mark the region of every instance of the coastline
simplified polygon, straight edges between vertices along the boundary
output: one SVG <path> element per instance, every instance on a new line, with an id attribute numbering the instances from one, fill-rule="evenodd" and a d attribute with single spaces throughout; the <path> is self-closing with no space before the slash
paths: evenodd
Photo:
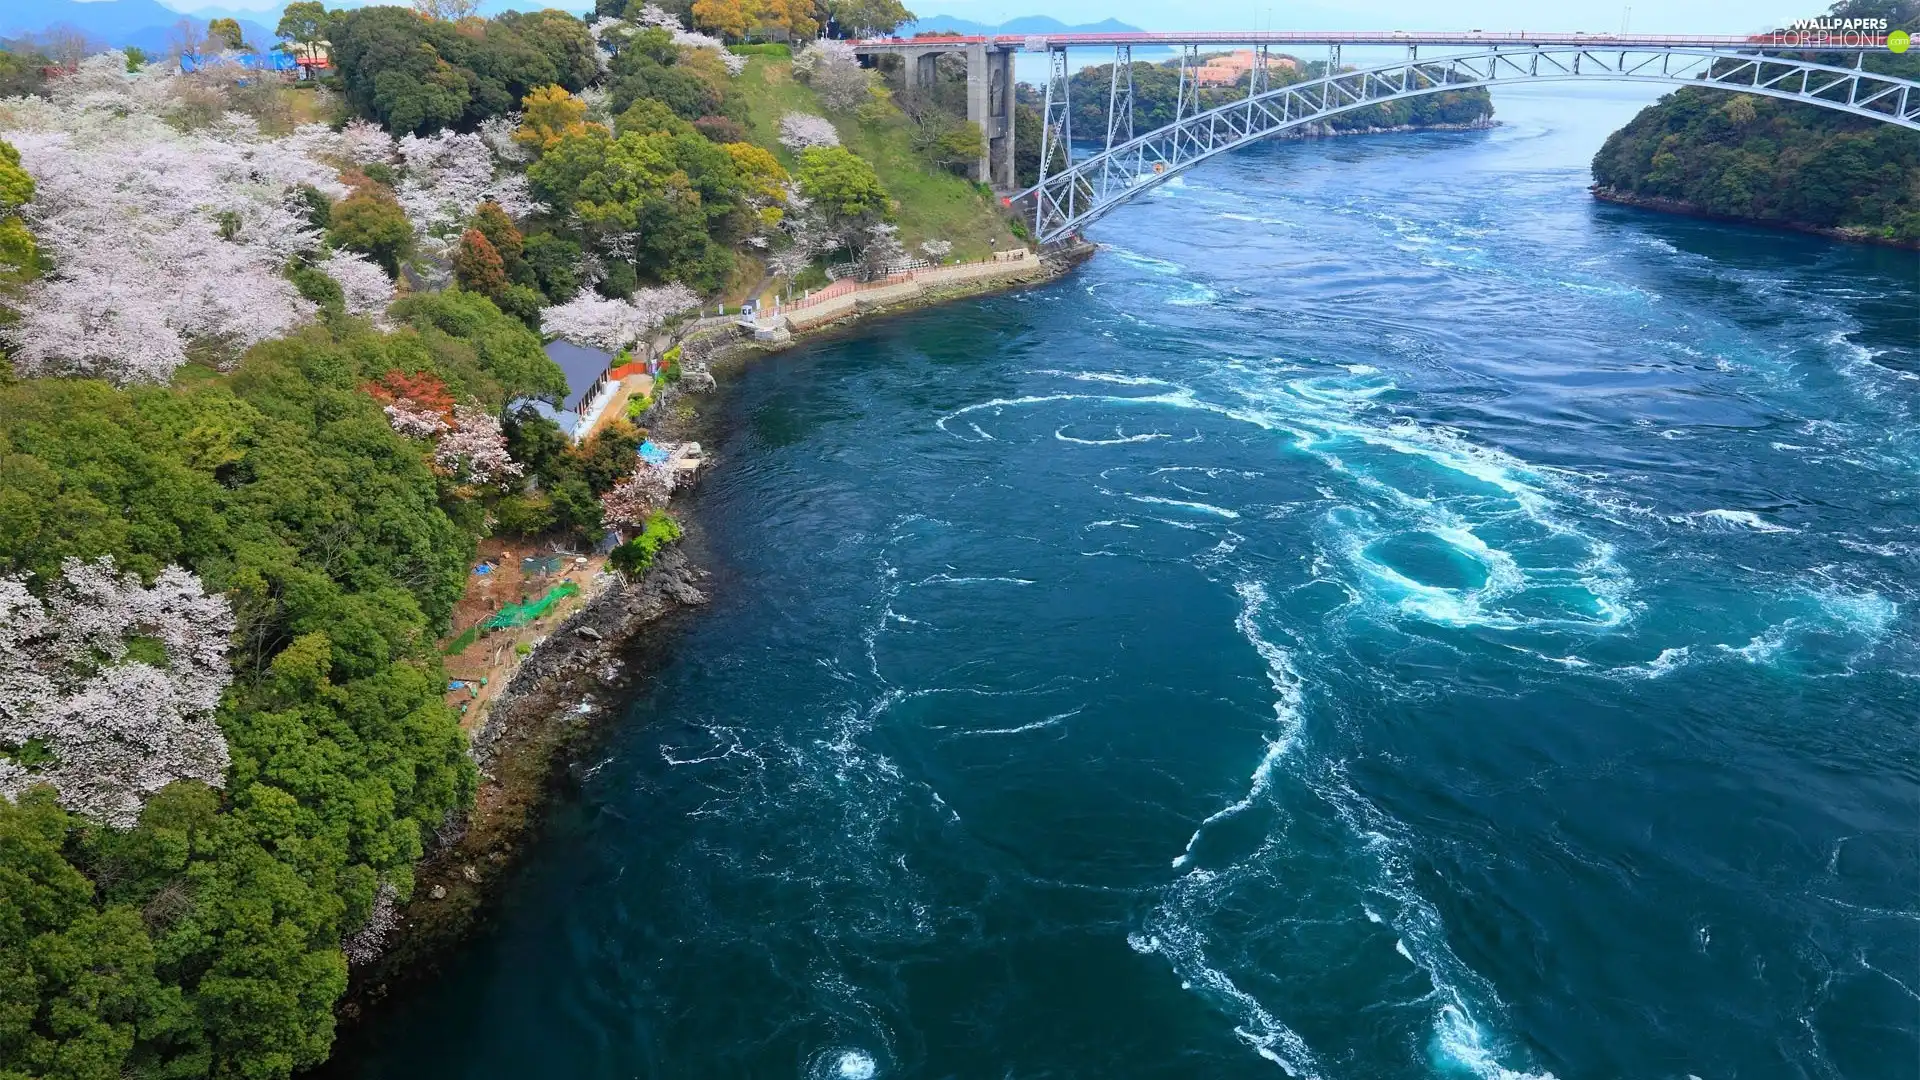
<path id="1" fill-rule="evenodd" d="M 605 574 L 581 605 L 534 646 L 473 731 L 471 748 L 481 774 L 473 805 L 464 815 L 443 825 L 416 868 L 413 896 L 401 909 L 377 959 L 352 970 L 349 989 L 336 1006 L 336 1039 L 399 988 L 435 973 L 445 954 L 485 924 L 497 881 L 517 864 L 549 798 L 564 785 L 567 768 L 616 713 L 626 691 L 663 657 L 678 616 L 704 605 L 707 571 L 698 564 L 696 524 L 687 539 L 665 551 L 637 582 Z M 887 303 L 863 304 L 841 316 L 794 330 L 786 341 L 756 341 L 736 324 L 698 327 L 677 339 L 689 377 L 658 398 L 642 419 L 650 429 L 678 437 L 698 434 L 718 411 L 691 398 L 715 389 L 712 370 L 737 371 L 752 359 L 839 334 L 891 314 L 1050 283 L 1090 257 L 1095 248 L 1085 243 L 1036 259 L 1017 273 L 929 287 Z M 307 1075 L 328 1075 L 337 1056 Z"/>
<path id="2" fill-rule="evenodd" d="M 1894 248 L 1900 250 L 1920 251 L 1920 241 L 1907 241 L 1873 235 L 1856 229 L 1817 226 L 1789 221 L 1754 218 L 1716 213 L 1682 200 L 1632 194 L 1594 184 L 1587 189 L 1596 200 L 1612 204 L 1707 220 L 1794 232 L 1847 242 Z"/>

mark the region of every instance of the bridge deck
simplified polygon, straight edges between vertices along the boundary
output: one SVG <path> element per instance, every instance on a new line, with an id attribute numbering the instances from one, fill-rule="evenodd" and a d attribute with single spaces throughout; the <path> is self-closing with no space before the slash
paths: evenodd
<path id="1" fill-rule="evenodd" d="M 1749 49 L 1756 48 L 1851 52 L 1885 49 L 1885 36 L 1863 32 L 1818 37 L 1816 32 L 1792 32 L 1745 35 L 1643 35 L 1566 32 L 1494 32 L 1472 31 L 1196 31 L 1108 33 L 1065 33 L 1030 35 L 965 35 L 863 39 L 853 42 L 857 50 L 877 52 L 910 49 L 961 49 L 982 43 L 994 48 L 1118 46 L 1238 45 L 1467 46 L 1551 46 L 1588 45 L 1598 48 L 1679 48 Z"/>

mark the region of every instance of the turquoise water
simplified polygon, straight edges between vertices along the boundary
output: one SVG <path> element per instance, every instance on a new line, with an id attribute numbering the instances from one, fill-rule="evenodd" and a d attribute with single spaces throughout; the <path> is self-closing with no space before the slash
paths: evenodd
<path id="1" fill-rule="evenodd" d="M 1257 147 L 1202 168 L 1096 228 L 1107 249 L 1074 276 L 1043 290 L 924 312 L 763 361 L 728 388 L 729 434 L 693 507 L 715 594 L 556 808 L 538 851 L 510 882 L 496 929 L 346 1042 L 341 1072 L 361 1077 L 1223 1077 L 1896 1078 L 1920 1075 L 1920 767 L 1913 749 L 1920 686 L 1920 265 L 1913 255 L 1599 206 L 1584 195 L 1587 159 L 1632 102 L 1569 96 L 1501 99 L 1501 129 Z"/>

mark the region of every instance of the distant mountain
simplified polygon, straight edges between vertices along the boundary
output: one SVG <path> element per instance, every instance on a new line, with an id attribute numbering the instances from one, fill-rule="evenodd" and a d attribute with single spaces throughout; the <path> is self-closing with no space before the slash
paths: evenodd
<path id="1" fill-rule="evenodd" d="M 0 5 L 0 37 L 10 38 L 41 33 L 54 26 L 71 26 L 102 46 L 115 47 L 137 46 L 151 53 L 166 52 L 174 26 L 186 17 L 193 25 L 196 33 L 204 34 L 209 19 L 203 15 L 186 15 L 153 0 L 96 0 L 87 3 L 76 0 L 8 0 Z M 246 42 L 264 49 L 276 43 L 271 26 L 279 19 L 276 12 L 267 26 L 247 18 L 239 20 Z"/>
<path id="2" fill-rule="evenodd" d="M 955 33 L 969 36 L 998 34 L 1028 36 L 1071 32 L 1086 33 L 1108 33 L 1139 32 L 1140 28 L 1110 18 L 1096 23 L 1070 25 L 1048 16 L 1022 16 L 996 25 L 945 15 L 935 15 L 902 25 L 898 33 L 904 37 L 919 33 Z"/>

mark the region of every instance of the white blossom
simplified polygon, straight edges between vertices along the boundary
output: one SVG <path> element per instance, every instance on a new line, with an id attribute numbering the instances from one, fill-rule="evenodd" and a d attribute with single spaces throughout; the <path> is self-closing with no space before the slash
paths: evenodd
<path id="1" fill-rule="evenodd" d="M 531 150 L 515 140 L 514 135 L 522 121 L 522 113 L 515 111 L 502 116 L 488 118 L 479 124 L 479 135 L 496 157 L 507 163 L 524 163 L 531 159 Z"/>
<path id="2" fill-rule="evenodd" d="M 355 119 L 348 122 L 339 134 L 339 153 L 349 164 L 360 165 L 391 162 L 396 152 L 396 144 L 392 136 L 379 126 L 362 119 Z"/>
<path id="3" fill-rule="evenodd" d="M 220 787 L 230 759 L 213 714 L 231 677 L 226 655 L 235 620 L 224 597 L 206 595 L 198 578 L 177 566 L 163 570 L 150 588 L 106 558 L 91 563 L 69 558 L 43 599 L 31 595 L 22 576 L 0 577 L 0 746 L 41 748 L 50 759 L 29 765 L 17 757 L 0 768 L 0 795 L 14 800 L 28 787 L 49 783 L 69 810 L 118 829 L 134 825 L 146 800 L 173 781 L 189 779 Z M 132 642 L 150 643 L 164 653 L 163 667 L 133 657 Z"/>
<path id="4" fill-rule="evenodd" d="M 611 129 L 616 125 L 612 110 L 612 101 L 610 89 L 597 85 L 585 88 L 576 95 L 586 106 L 585 120 Z"/>
<path id="5" fill-rule="evenodd" d="M 670 495 L 672 483 L 665 469 L 643 464 L 636 471 L 604 494 L 601 500 L 604 524 L 616 528 L 635 528 L 643 526 L 650 513 L 666 505 Z"/>
<path id="6" fill-rule="evenodd" d="M 375 960 L 384 952 L 388 935 L 399 926 L 400 921 L 397 890 L 388 882 L 382 881 L 377 889 L 374 901 L 365 923 L 355 932 L 344 937 L 341 942 L 342 951 L 351 966 L 363 966 Z"/>
<path id="7" fill-rule="evenodd" d="M 678 16 L 663 9 L 656 4 L 647 3 L 639 10 L 637 22 L 643 28 L 661 28 L 675 33 L 686 29 Z"/>
<path id="8" fill-rule="evenodd" d="M 352 314 L 378 317 L 384 314 L 394 295 L 394 284 L 383 268 L 360 253 L 336 250 L 318 264 L 318 268 L 342 287 L 345 309 Z"/>
<path id="9" fill-rule="evenodd" d="M 677 315 L 700 306 L 700 297 L 687 286 L 676 284 L 636 290 L 627 300 L 607 299 L 585 288 L 567 303 L 544 308 L 542 312 L 542 331 L 547 336 L 615 352 L 632 344 L 644 334 Z"/>
<path id="10" fill-rule="evenodd" d="M 840 145 L 840 139 L 836 130 L 830 121 L 822 117 L 796 111 L 785 114 L 781 121 L 780 143 L 796 153 L 815 147 L 836 147 Z"/>
<path id="11" fill-rule="evenodd" d="M 768 260 L 768 268 L 773 274 L 791 279 L 805 270 L 812 262 L 814 255 L 804 244 L 794 243 L 773 253 Z"/>
<path id="12" fill-rule="evenodd" d="M 859 63 L 853 44 L 839 39 L 822 38 L 809 43 L 793 56 L 792 70 L 803 79 L 809 79 L 819 71 L 821 67 L 837 63 Z"/>
<path id="13" fill-rule="evenodd" d="M 398 151 L 406 166 L 396 194 L 399 203 L 418 233 L 432 235 L 463 226 L 479 203 L 485 199 L 494 175 L 493 159 L 483 140 L 477 135 L 444 131 L 425 137 L 408 134 L 399 140 Z"/>
<path id="14" fill-rule="evenodd" d="M 450 425 L 439 412 L 426 408 L 409 398 L 402 397 L 384 406 L 383 410 L 393 430 L 404 437 L 420 439 L 434 438 L 450 429 Z"/>
<path id="15" fill-rule="evenodd" d="M 194 344 L 212 345 L 216 358 L 231 359 L 250 344 L 287 333 L 317 312 L 283 276 L 288 258 L 316 253 L 321 239 L 308 222 L 296 191 L 309 185 L 336 199 L 347 194 L 336 168 L 370 154 L 378 129 L 354 128 L 337 134 L 309 124 L 280 139 L 263 138 L 253 119 L 230 112 L 188 133 L 168 121 L 169 110 L 185 96 L 224 93 L 215 82 L 147 72 L 128 74 L 121 53 L 89 57 L 75 74 L 55 80 L 47 99 L 13 99 L 0 104 L 0 136 L 15 144 L 38 190 L 22 214 L 54 268 L 48 276 L 19 290 L 12 305 L 21 317 L 2 331 L 22 375 L 88 374 L 121 383 L 167 380 Z"/>
<path id="16" fill-rule="evenodd" d="M 878 277 L 894 271 L 906 258 L 906 252 L 897 235 L 897 226 L 882 222 L 869 225 L 861 239 L 861 258 L 870 277 Z"/>
<path id="17" fill-rule="evenodd" d="M 945 257 L 951 253 L 953 245 L 950 241 L 936 239 L 932 239 L 923 242 L 920 246 L 921 250 L 931 259 L 936 261 Z"/>
<path id="18" fill-rule="evenodd" d="M 851 111 L 866 103 L 870 98 L 868 71 L 861 67 L 852 44 L 836 39 L 820 39 L 811 43 L 795 57 L 792 70 L 815 90 L 823 105 L 833 112 Z"/>
<path id="19" fill-rule="evenodd" d="M 522 474 L 522 466 L 510 457 L 498 418 L 480 407 L 460 405 L 455 408 L 453 431 L 441 436 L 435 450 L 434 463 L 449 474 L 477 484 L 489 484 Z"/>

